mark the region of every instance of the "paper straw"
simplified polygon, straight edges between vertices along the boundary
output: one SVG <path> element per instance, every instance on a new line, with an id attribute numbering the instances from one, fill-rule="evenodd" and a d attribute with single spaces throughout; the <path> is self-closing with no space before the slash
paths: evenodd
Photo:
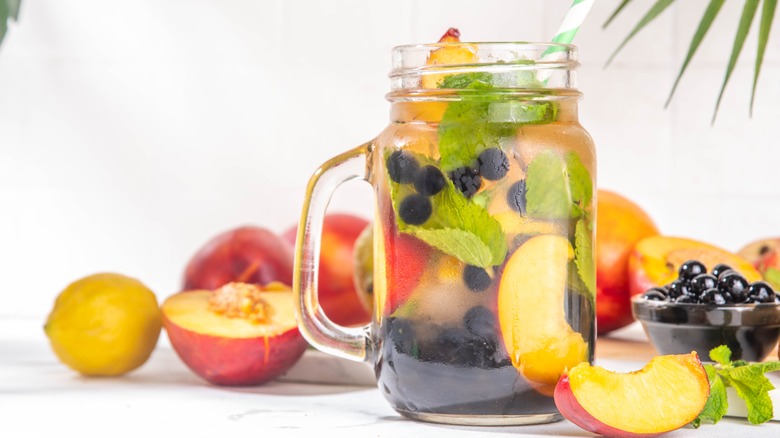
<path id="1" fill-rule="evenodd" d="M 570 8 L 564 18 L 556 34 L 552 40 L 553 43 L 562 44 L 571 44 L 580 27 L 593 6 L 595 0 L 574 0 Z M 545 55 L 563 50 L 558 47 L 552 47 L 545 52 Z"/>

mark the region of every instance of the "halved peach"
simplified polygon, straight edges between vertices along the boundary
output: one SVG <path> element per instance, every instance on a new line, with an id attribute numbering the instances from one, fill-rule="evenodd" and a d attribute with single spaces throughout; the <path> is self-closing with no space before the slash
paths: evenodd
<path id="1" fill-rule="evenodd" d="M 780 271 L 780 237 L 762 239 L 752 242 L 740 249 L 737 254 L 744 258 L 754 266 L 762 275 L 767 280 L 776 288 L 780 288 L 780 282 L 777 278 L 777 273 L 771 274 L 766 274 L 771 271 Z"/>
<path id="2" fill-rule="evenodd" d="M 750 282 L 761 280 L 761 275 L 748 261 L 737 255 L 715 246 L 692 239 L 662 236 L 652 236 L 641 240 L 635 246 L 629 258 L 630 291 L 632 296 L 643 293 L 650 288 L 668 284 L 677 279 L 680 265 L 688 260 L 700 260 L 709 270 L 718 264 L 727 264 L 739 272 Z"/>
<path id="3" fill-rule="evenodd" d="M 294 304 L 292 292 L 289 287 L 279 283 L 272 283 L 262 288 L 255 285 L 239 283 L 230 283 L 215 291 L 202 290 L 178 293 L 168 298 L 162 305 L 163 323 L 174 350 L 188 367 L 205 380 L 218 385 L 256 385 L 274 379 L 292 367 L 305 351 L 307 344 L 299 332 L 294 315 Z"/>
<path id="4" fill-rule="evenodd" d="M 680 428 L 694 420 L 703 409 L 709 396 L 709 380 L 697 354 L 693 352 L 689 354 L 660 356 L 653 359 L 641 370 L 627 374 L 611 372 L 601 367 L 582 363 L 574 367 L 561 377 L 555 389 L 554 398 L 557 408 L 566 419 L 590 432 L 610 437 L 654 437 Z"/>
<path id="5" fill-rule="evenodd" d="M 541 235 L 529 239 L 514 252 L 506 264 L 500 281 L 497 302 L 498 318 L 503 340 L 513 364 L 524 377 L 531 381 L 553 387 L 566 369 L 588 360 L 589 348 L 581 334 L 573 330 L 566 319 L 564 303 L 566 291 L 567 267 L 574 255 L 572 247 L 567 238 L 559 235 Z"/>

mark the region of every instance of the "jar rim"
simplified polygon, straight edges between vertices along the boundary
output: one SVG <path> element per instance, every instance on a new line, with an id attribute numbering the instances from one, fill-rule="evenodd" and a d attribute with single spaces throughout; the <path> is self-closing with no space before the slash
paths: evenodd
<path id="1" fill-rule="evenodd" d="M 399 45 L 392 49 L 392 67 L 389 74 L 393 91 L 414 89 L 422 77 L 429 75 L 440 76 L 473 73 L 485 73 L 499 75 L 515 72 L 531 72 L 537 77 L 543 79 L 543 88 L 563 89 L 574 88 L 574 72 L 579 65 L 576 46 L 568 44 L 529 42 L 448 42 L 444 43 Z M 457 47 L 470 50 L 474 56 L 461 62 L 448 63 L 428 62 L 431 55 L 438 50 Z M 507 88 L 524 88 L 522 84 Z"/>

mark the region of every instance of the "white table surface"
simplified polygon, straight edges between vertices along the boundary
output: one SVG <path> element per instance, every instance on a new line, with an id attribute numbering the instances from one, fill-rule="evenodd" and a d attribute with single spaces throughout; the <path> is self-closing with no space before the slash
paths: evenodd
<path id="1" fill-rule="evenodd" d="M 84 378 L 59 363 L 51 351 L 38 318 L 0 318 L 0 437 L 194 437 L 284 437 L 288 436 L 393 437 L 538 436 L 592 436 L 566 421 L 545 425 L 514 427 L 465 427 L 428 424 L 405 419 L 392 410 L 376 388 L 364 385 L 371 376 L 368 366 L 327 359 L 315 352 L 308 352 L 286 379 L 251 388 L 225 388 L 208 384 L 190 372 L 172 351 L 164 333 L 150 360 L 138 370 L 120 378 Z M 666 437 L 780 437 L 780 423 L 772 422 L 759 426 L 751 426 L 743 419 L 727 418 L 717 425 L 706 425 L 699 429 L 686 428 L 670 433 Z M 311 377 L 312 370 L 337 380 L 353 380 L 361 385 L 299 383 L 290 381 Z M 613 362 L 603 365 L 629 369 L 637 364 Z"/>

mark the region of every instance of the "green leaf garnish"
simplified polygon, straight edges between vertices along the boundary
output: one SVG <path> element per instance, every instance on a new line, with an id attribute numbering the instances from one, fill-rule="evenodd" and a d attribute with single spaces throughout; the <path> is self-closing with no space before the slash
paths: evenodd
<path id="1" fill-rule="evenodd" d="M 504 260 L 508 249 L 504 233 L 499 222 L 490 215 L 485 208 L 466 198 L 456 189 L 451 181 L 447 178 L 447 184 L 441 192 L 431 197 L 433 210 L 430 218 L 423 225 L 410 225 L 405 223 L 396 215 L 399 231 L 415 236 L 432 246 L 466 263 L 484 268 L 501 264 Z M 391 194 L 396 212 L 402 199 L 413 191 L 407 186 L 391 182 Z"/>
<path id="2" fill-rule="evenodd" d="M 514 87 L 537 88 L 542 86 L 530 71 L 504 74 L 496 74 L 480 72 L 451 75 L 444 78 L 438 88 L 460 89 L 459 100 L 448 104 L 439 126 L 439 149 L 441 156 L 441 170 L 446 173 L 463 166 L 474 166 L 478 155 L 484 150 L 491 147 L 502 147 L 502 138 L 513 136 L 523 124 L 551 123 L 557 119 L 557 103 L 520 101 L 512 98 L 507 98 L 496 92 L 497 87 Z"/>
<path id="3" fill-rule="evenodd" d="M 727 413 L 728 405 L 726 387 L 730 386 L 734 388 L 738 396 L 744 400 L 748 411 L 748 420 L 753 424 L 759 424 L 769 421 L 773 416 L 773 404 L 768 392 L 775 388 L 764 373 L 780 370 L 780 361 L 753 363 L 742 361 L 730 362 L 731 352 L 727 346 L 723 345 L 710 350 L 710 358 L 715 361 L 716 365 L 704 364 L 710 383 L 710 395 L 704 409 L 693 423 L 694 427 L 698 427 L 703 419 L 716 423 Z"/>
<path id="4" fill-rule="evenodd" d="M 736 35 L 723 83 L 717 100 L 715 109 L 711 123 L 714 123 L 724 92 L 740 54 L 755 16 L 760 0 L 745 0 L 745 2 Z"/>
<path id="5" fill-rule="evenodd" d="M 592 181 L 589 173 L 575 152 L 568 152 L 563 160 L 554 151 L 544 151 L 536 156 L 528 166 L 526 177 L 527 190 L 526 197 L 526 206 L 528 215 L 535 218 L 550 219 L 577 218 L 582 216 L 584 210 L 589 204 L 592 199 L 593 191 Z"/>
<path id="6" fill-rule="evenodd" d="M 750 115 L 752 116 L 753 107 L 759 75 L 762 65 L 765 51 L 775 13 L 775 11 L 777 4 L 777 0 L 764 0 L 758 40 L 757 55 L 755 65 L 753 83 L 751 94 L 750 107 Z"/>
<path id="7" fill-rule="evenodd" d="M 685 59 L 672 88 L 672 89 L 664 107 L 668 107 L 680 81 L 691 60 L 698 49 L 700 44 L 726 0 L 711 0 L 701 20 L 692 40 Z"/>
<path id="8" fill-rule="evenodd" d="M 656 18 L 669 6 L 675 1 L 673 0 L 657 0 L 655 4 L 651 8 L 629 34 L 608 59 L 607 64 L 608 66 L 614 58 L 622 49 L 639 31 Z M 620 9 L 626 5 L 622 4 L 618 8 Z"/>
<path id="9" fill-rule="evenodd" d="M 585 219 L 580 219 L 575 226 L 575 255 L 574 260 L 580 277 L 591 296 L 595 296 L 596 285 L 595 270 L 595 266 L 593 258 L 593 246 L 588 224 Z"/>

